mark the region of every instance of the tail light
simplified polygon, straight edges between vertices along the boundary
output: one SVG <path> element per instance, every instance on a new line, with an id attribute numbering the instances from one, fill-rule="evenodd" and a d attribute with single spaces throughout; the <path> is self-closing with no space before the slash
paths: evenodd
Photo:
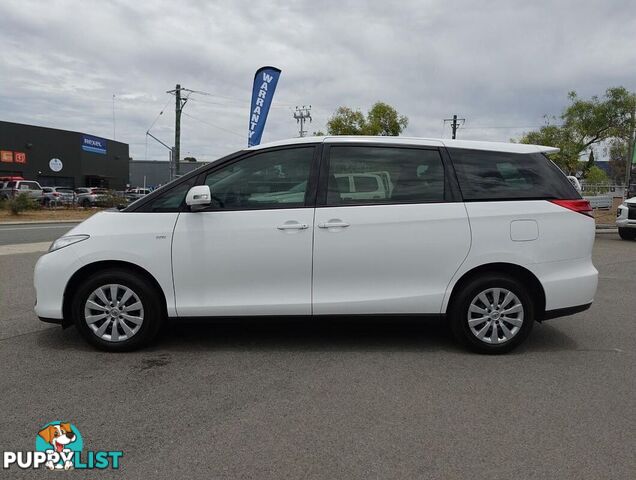
<path id="1" fill-rule="evenodd" d="M 592 217 L 593 210 L 588 200 L 582 199 L 576 199 L 574 200 L 550 200 L 551 203 L 555 204 L 575 212 L 583 214 L 587 216 Z"/>
<path id="2" fill-rule="evenodd" d="M 55 193 L 54 191 L 53 196 L 58 197 L 60 196 L 60 193 L 56 192 Z"/>

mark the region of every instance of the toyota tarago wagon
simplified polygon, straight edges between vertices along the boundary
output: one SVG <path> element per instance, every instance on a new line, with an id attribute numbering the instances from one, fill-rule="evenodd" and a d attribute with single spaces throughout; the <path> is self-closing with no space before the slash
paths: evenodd
<path id="1" fill-rule="evenodd" d="M 127 350 L 144 345 L 154 337 L 165 318 L 253 316 L 302 316 L 402 314 L 444 317 L 459 341 L 475 351 L 494 353 L 509 351 L 529 336 L 534 322 L 575 313 L 590 307 L 597 287 L 597 273 L 591 259 L 595 228 L 590 206 L 546 155 L 557 149 L 532 145 L 394 137 L 323 137 L 288 140 L 245 149 L 205 166 L 140 199 L 122 211 L 99 212 L 53 243 L 48 253 L 40 258 L 35 269 L 36 313 L 44 321 L 76 326 L 91 344 L 109 350 Z"/>

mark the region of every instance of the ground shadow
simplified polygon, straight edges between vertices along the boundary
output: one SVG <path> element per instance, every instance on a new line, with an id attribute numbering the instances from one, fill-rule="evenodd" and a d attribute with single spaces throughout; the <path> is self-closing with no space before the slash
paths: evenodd
<path id="1" fill-rule="evenodd" d="M 218 319 L 194 322 L 190 321 L 172 321 L 167 323 L 154 343 L 145 350 L 153 352 L 210 350 L 261 351 L 410 351 L 428 352 L 441 351 L 461 353 L 466 350 L 455 341 L 445 320 L 429 318 L 396 316 L 375 316 L 367 317 L 283 318 L 285 317 Z M 578 344 L 557 327 L 545 323 L 535 325 L 532 333 L 523 345 L 512 353 L 541 352 L 576 350 Z M 81 351 L 93 349 L 82 340 L 76 328 L 53 329 L 38 333 L 38 347 Z"/>

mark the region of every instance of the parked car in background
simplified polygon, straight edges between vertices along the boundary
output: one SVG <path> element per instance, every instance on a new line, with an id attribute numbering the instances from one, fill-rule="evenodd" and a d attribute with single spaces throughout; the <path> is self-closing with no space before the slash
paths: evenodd
<path id="1" fill-rule="evenodd" d="M 106 201 L 109 196 L 108 190 L 101 188 L 97 188 L 93 187 L 85 188 L 82 187 L 75 189 L 76 196 L 75 201 L 77 205 L 86 208 L 90 207 L 97 206 L 102 202 Z"/>
<path id="2" fill-rule="evenodd" d="M 149 194 L 152 190 L 145 188 L 134 188 L 125 191 L 124 196 L 128 202 L 133 202 Z"/>
<path id="3" fill-rule="evenodd" d="M 89 343 L 106 350 L 127 350 L 147 344 L 157 333 L 164 318 L 180 319 L 253 315 L 267 316 L 356 315 L 393 315 L 435 316 L 449 322 L 456 337 L 471 349 L 487 353 L 503 353 L 522 343 L 536 322 L 580 312 L 590 307 L 596 291 L 598 273 L 591 261 L 596 226 L 588 202 L 582 198 L 556 165 L 545 155 L 559 150 L 535 145 L 387 137 L 328 137 L 295 139 L 248 148 L 187 174 L 120 211 L 98 212 L 53 243 L 48 253 L 40 257 L 35 269 L 36 313 L 44 321 L 76 326 Z"/>
<path id="4" fill-rule="evenodd" d="M 24 178 L 20 176 L 0 176 L 0 191 L 2 191 L 6 186 L 8 182 L 15 181 L 24 180 Z"/>
<path id="5" fill-rule="evenodd" d="M 64 187 L 42 187 L 42 204 L 46 207 L 50 207 L 62 205 L 72 205 L 75 201 L 75 193 L 72 188 Z"/>
<path id="6" fill-rule="evenodd" d="M 620 237 L 625 240 L 636 240 L 636 197 L 633 197 L 626 200 L 618 207 L 616 223 Z"/>
<path id="7" fill-rule="evenodd" d="M 0 191 L 0 199 L 5 199 L 14 198 L 17 194 L 26 193 L 31 198 L 40 202 L 41 202 L 43 194 L 42 188 L 37 181 L 23 180 L 18 180 L 16 181 L 8 181 Z"/>
<path id="8" fill-rule="evenodd" d="M 582 188 L 580 183 L 576 176 L 567 176 L 567 178 L 577 191 L 577 192 L 582 193 Z"/>

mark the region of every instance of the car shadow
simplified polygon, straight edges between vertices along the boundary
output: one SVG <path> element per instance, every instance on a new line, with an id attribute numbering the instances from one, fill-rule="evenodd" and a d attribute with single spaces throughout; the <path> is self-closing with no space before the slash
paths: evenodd
<path id="1" fill-rule="evenodd" d="M 149 352 L 208 351 L 213 350 L 236 351 L 374 351 L 392 352 L 401 351 L 468 353 L 465 349 L 455 341 L 444 319 L 399 316 L 339 317 L 322 318 L 246 317 L 227 319 L 211 319 L 197 322 L 172 320 L 165 325 L 158 337 L 145 351 Z M 577 343 L 556 327 L 545 323 L 535 325 L 530 337 L 519 347 L 510 355 L 538 352 L 577 350 Z M 48 329 L 37 334 L 38 347 L 80 351 L 92 350 L 74 327 L 67 329 Z"/>
<path id="2" fill-rule="evenodd" d="M 158 348 L 171 350 L 214 349 L 304 351 L 321 350 L 359 351 L 380 350 L 384 351 L 427 350 L 461 350 L 456 344 L 446 324 L 441 319 L 386 316 L 360 317 L 339 317 L 298 318 L 270 317 L 266 318 L 248 317 L 229 319 L 217 319 L 201 322 L 184 322 L 174 321 L 166 325 L 156 345 Z"/>

